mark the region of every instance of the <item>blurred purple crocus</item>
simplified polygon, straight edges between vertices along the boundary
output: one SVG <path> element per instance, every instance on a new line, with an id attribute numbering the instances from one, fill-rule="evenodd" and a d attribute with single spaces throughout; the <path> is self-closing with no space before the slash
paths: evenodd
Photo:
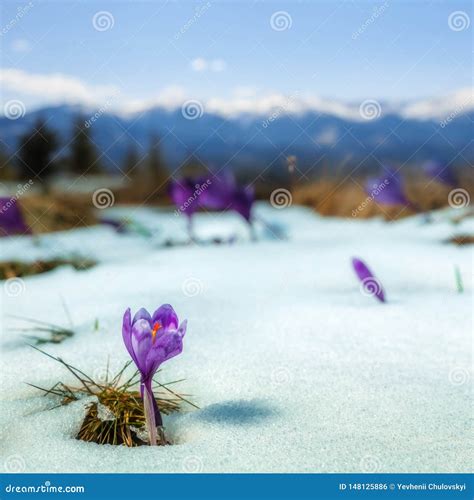
<path id="1" fill-rule="evenodd" d="M 453 187 L 457 184 L 455 175 L 452 167 L 436 161 L 430 161 L 423 164 L 423 171 L 428 177 L 437 181 L 449 187 Z"/>
<path id="2" fill-rule="evenodd" d="M 252 207 L 255 200 L 254 190 L 252 186 L 239 186 L 236 181 L 234 176 L 229 173 L 225 173 L 213 178 L 210 187 L 203 193 L 202 202 L 205 207 L 216 210 L 233 210 L 242 216 L 250 226 L 252 223 Z"/>
<path id="3" fill-rule="evenodd" d="M 26 225 L 20 208 L 16 199 L 12 198 L 0 197 L 0 236 L 9 236 L 17 234 L 31 234 L 30 228 Z"/>
<path id="4" fill-rule="evenodd" d="M 144 408 L 150 445 L 157 445 L 157 426 L 161 428 L 162 424 L 162 419 L 153 394 L 152 385 L 153 376 L 163 362 L 181 353 L 183 348 L 183 338 L 186 332 L 187 323 L 186 319 L 179 325 L 178 318 L 172 306 L 168 304 L 163 304 L 151 316 L 145 308 L 140 309 L 135 315 L 132 321 L 130 307 L 125 311 L 123 319 L 122 336 L 126 347 L 140 373 L 141 393 L 144 403 Z"/>
<path id="5" fill-rule="evenodd" d="M 384 290 L 380 282 L 374 275 L 368 267 L 361 259 L 354 257 L 352 260 L 352 265 L 357 276 L 361 282 L 361 289 L 363 293 L 369 295 L 374 296 L 381 302 L 386 302 L 385 297 Z"/>
<path id="6" fill-rule="evenodd" d="M 188 232 L 191 239 L 193 239 L 192 215 L 202 207 L 202 202 L 201 198 L 202 194 L 208 187 L 209 181 L 203 178 L 195 178 L 185 177 L 179 180 L 172 180 L 169 186 L 169 194 L 176 207 L 175 213 L 183 213 L 186 215 L 188 222 Z"/>
<path id="7" fill-rule="evenodd" d="M 388 173 L 367 179 L 365 187 L 367 194 L 373 198 L 378 203 L 384 205 L 403 205 L 409 207 L 413 206 L 411 202 L 406 197 L 404 193 L 402 180 L 400 174 L 392 169 L 390 169 Z"/>

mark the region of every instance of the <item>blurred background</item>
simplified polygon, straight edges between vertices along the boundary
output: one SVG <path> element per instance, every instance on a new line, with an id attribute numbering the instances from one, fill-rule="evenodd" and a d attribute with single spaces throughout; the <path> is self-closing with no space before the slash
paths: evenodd
<path id="1" fill-rule="evenodd" d="M 93 194 L 103 188 L 113 193 L 115 204 L 170 205 L 169 184 L 187 177 L 233 174 L 239 184 L 252 187 L 257 199 L 268 200 L 277 188 L 291 194 L 292 203 L 307 205 L 324 215 L 364 218 L 379 215 L 391 219 L 448 205 L 452 189 L 461 189 L 468 203 L 473 191 L 473 129 L 471 20 L 473 7 L 469 1 L 439 1 L 199 2 L 18 2 L 6 0 L 1 7 L 1 39 L 0 196 L 17 204 L 26 222 L 17 232 L 43 232 L 96 223 Z M 367 186 L 376 175 L 379 179 L 396 174 L 408 202 L 378 200 Z"/>

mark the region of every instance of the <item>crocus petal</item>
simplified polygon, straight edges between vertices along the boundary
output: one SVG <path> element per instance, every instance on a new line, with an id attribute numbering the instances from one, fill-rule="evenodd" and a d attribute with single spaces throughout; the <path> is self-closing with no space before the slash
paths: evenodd
<path id="1" fill-rule="evenodd" d="M 181 324 L 178 330 L 178 332 L 182 338 L 185 334 L 187 329 L 187 320 L 184 320 Z"/>
<path id="2" fill-rule="evenodd" d="M 363 261 L 357 258 L 353 258 L 352 261 L 353 268 L 367 293 L 376 297 L 380 302 L 385 302 L 385 297 L 384 290 L 380 282 L 371 271 Z"/>
<path id="3" fill-rule="evenodd" d="M 131 312 L 129 307 L 125 312 L 123 318 L 122 334 L 125 346 L 126 346 L 127 350 L 135 363 L 137 364 L 136 357 L 133 349 L 132 342 L 132 333 Z"/>
<path id="4" fill-rule="evenodd" d="M 170 304 L 164 304 L 157 309 L 154 313 L 152 318 L 152 322 L 153 326 L 156 322 L 160 322 L 161 328 L 157 331 L 158 335 L 164 331 L 170 329 L 176 330 L 178 326 L 178 318 L 176 313 L 173 308 Z"/>
<path id="5" fill-rule="evenodd" d="M 183 349 L 182 334 L 175 330 L 173 331 L 166 331 L 158 338 L 157 338 L 148 355 L 146 362 L 146 370 L 151 373 L 154 373 L 162 363 L 174 357 L 182 352 Z"/>
<path id="6" fill-rule="evenodd" d="M 133 324 L 139 320 L 142 319 L 146 320 L 151 325 L 152 318 L 151 317 L 149 313 L 145 308 L 140 308 L 134 316 L 132 323 Z"/>
<path id="7" fill-rule="evenodd" d="M 144 319 L 139 319 L 132 327 L 132 347 L 136 360 L 136 364 L 142 375 L 145 379 L 149 375 L 146 370 L 146 359 L 152 343 L 152 335 L 150 325 L 148 321 Z"/>

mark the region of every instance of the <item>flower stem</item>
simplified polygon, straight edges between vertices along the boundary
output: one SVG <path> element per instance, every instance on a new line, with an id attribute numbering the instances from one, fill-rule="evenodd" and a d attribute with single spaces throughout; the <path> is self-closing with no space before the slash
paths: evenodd
<path id="1" fill-rule="evenodd" d="M 150 446 L 157 446 L 157 438 L 156 423 L 154 403 L 154 398 L 151 387 L 151 384 L 145 384 L 143 392 L 144 410 L 149 439 Z"/>

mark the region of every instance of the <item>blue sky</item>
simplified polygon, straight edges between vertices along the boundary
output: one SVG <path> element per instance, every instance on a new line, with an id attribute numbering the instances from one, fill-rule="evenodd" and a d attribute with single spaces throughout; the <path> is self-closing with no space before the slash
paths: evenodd
<path id="1" fill-rule="evenodd" d="M 116 88 L 120 101 L 149 99 L 158 94 L 171 95 L 183 93 L 196 98 L 226 98 L 254 93 L 277 92 L 288 94 L 298 92 L 347 101 L 364 99 L 403 100 L 442 95 L 472 85 L 471 43 L 472 26 L 459 32 L 450 28 L 448 19 L 453 12 L 462 11 L 472 18 L 471 2 L 465 1 L 430 2 L 426 1 L 321 1 L 159 2 L 32 2 L 27 12 L 19 20 L 18 9 L 28 5 L 28 1 L 12 2 L 7 0 L 2 7 L 2 69 L 10 71 L 8 78 L 3 80 L 3 100 L 19 98 L 29 105 L 39 105 L 54 98 L 54 88 L 71 85 L 66 93 L 72 101 L 76 92 L 80 101 L 88 92 L 101 96 Z M 105 20 L 111 27 L 103 31 L 94 28 L 93 18 L 99 11 L 106 11 Z M 47 76 L 59 73 L 64 79 L 48 85 Z M 18 77 L 30 83 L 17 84 Z M 43 78 L 34 89 L 38 76 Z"/>

